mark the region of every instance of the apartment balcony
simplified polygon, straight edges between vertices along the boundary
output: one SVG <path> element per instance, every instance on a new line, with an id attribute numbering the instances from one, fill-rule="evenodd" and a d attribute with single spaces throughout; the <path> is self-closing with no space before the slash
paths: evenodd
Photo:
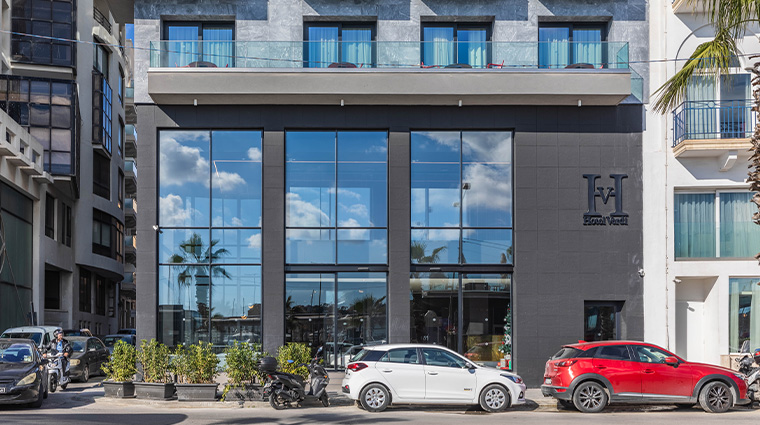
<path id="1" fill-rule="evenodd" d="M 137 120 L 136 108 L 134 102 L 134 87 L 126 87 L 125 90 L 124 109 L 125 107 L 125 119 L 127 124 L 136 124 Z"/>
<path id="2" fill-rule="evenodd" d="M 133 235 L 125 235 L 124 238 L 125 249 L 124 252 L 125 263 L 134 265 L 136 262 L 136 237 Z"/>
<path id="3" fill-rule="evenodd" d="M 125 156 L 129 158 L 133 158 L 137 157 L 137 134 L 136 129 L 134 124 L 127 124 L 125 127 L 125 147 L 124 145 L 125 152 Z"/>
<path id="4" fill-rule="evenodd" d="M 125 271 L 124 278 L 121 283 L 120 288 L 122 292 L 133 292 L 136 290 L 135 273 L 134 271 L 129 272 Z"/>
<path id="5" fill-rule="evenodd" d="M 125 194 L 132 194 L 136 193 L 137 183 L 137 168 L 134 159 L 128 159 L 130 158 L 124 160 L 125 187 Z"/>
<path id="6" fill-rule="evenodd" d="M 133 229 L 136 227 L 137 207 L 137 201 L 133 198 L 126 198 L 124 203 L 125 223 L 125 227 L 128 229 Z"/>
<path id="7" fill-rule="evenodd" d="M 260 41 L 162 41 L 151 43 L 151 56 L 148 74 L 148 92 L 155 102 L 165 104 L 275 104 L 379 105 L 390 104 L 425 105 L 579 105 L 616 105 L 633 93 L 638 100 L 643 98 L 643 81 L 629 66 L 628 44 L 623 42 L 563 42 L 551 43 L 529 42 L 292 42 Z"/>
<path id="8" fill-rule="evenodd" d="M 699 157 L 709 157 L 718 158 L 721 171 L 726 171 L 732 167 L 739 158 L 748 157 L 748 151 L 751 147 L 750 139 L 757 124 L 757 114 L 751 110 L 753 100 L 734 100 L 728 101 L 712 100 L 710 101 L 685 101 L 673 111 L 673 151 L 675 156 L 680 158 Z"/>
<path id="9" fill-rule="evenodd" d="M 0 139 L 0 160 L 4 158 L 7 164 L 14 166 L 21 174 L 41 183 L 53 183 L 53 178 L 48 172 L 44 171 L 44 167 L 42 154 L 44 150 L 42 145 L 22 127 L 3 111 L 0 111 L 0 134 L 4 133 L 4 137 Z"/>

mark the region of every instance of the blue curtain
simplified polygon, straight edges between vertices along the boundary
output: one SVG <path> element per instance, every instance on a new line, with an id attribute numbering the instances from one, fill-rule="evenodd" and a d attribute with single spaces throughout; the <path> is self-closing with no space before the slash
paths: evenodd
<path id="1" fill-rule="evenodd" d="M 466 29 L 457 31 L 458 49 L 457 62 L 471 65 L 474 68 L 486 68 L 488 61 L 486 36 L 486 31 L 482 29 Z"/>
<path id="2" fill-rule="evenodd" d="M 601 29 L 573 29 L 573 63 L 586 63 L 591 64 L 596 68 L 600 68 L 603 64 L 601 36 Z"/>
<path id="3" fill-rule="evenodd" d="M 203 28 L 203 60 L 209 62 L 213 63 L 218 67 L 235 67 L 234 59 L 235 53 L 233 38 L 233 32 L 232 28 L 211 28 Z"/>
<path id="4" fill-rule="evenodd" d="M 546 28 L 539 28 L 539 68 L 563 68 L 569 65 L 569 28 L 556 28 L 548 27 Z"/>
<path id="5" fill-rule="evenodd" d="M 720 128 L 721 138 L 750 138 L 752 130 L 751 110 L 751 93 L 750 74 L 732 74 L 720 76 Z"/>
<path id="6" fill-rule="evenodd" d="M 674 208 L 675 258 L 710 258 L 716 256 L 715 194 L 674 194 Z"/>
<path id="7" fill-rule="evenodd" d="M 198 29 L 196 26 L 168 26 L 168 40 L 160 47 L 168 51 L 166 67 L 184 67 L 191 63 L 199 60 Z"/>
<path id="8" fill-rule="evenodd" d="M 372 45 L 371 38 L 372 34 L 371 29 L 343 29 L 342 34 L 342 62 L 348 62 L 354 64 L 358 67 L 370 67 L 373 65 L 372 56 Z"/>
<path id="9" fill-rule="evenodd" d="M 716 97 L 715 82 L 714 78 L 706 76 L 696 76 L 691 78 L 687 86 L 686 100 L 685 121 L 686 138 L 691 139 L 698 139 L 717 138 L 717 118 L 715 104 Z"/>
<path id="10" fill-rule="evenodd" d="M 316 68 L 326 68 L 332 63 L 338 62 L 338 27 L 310 27 L 308 41 L 308 61 L 305 67 Z"/>
<path id="11" fill-rule="evenodd" d="M 423 62 L 425 66 L 446 66 L 455 63 L 454 31 L 452 27 L 425 27 L 423 34 Z"/>
<path id="12" fill-rule="evenodd" d="M 742 192 L 738 193 L 720 193 L 720 257 L 752 258 L 760 251 L 760 227 L 752 222 L 752 214 L 758 210 L 751 200 L 753 193 L 749 192 Z"/>

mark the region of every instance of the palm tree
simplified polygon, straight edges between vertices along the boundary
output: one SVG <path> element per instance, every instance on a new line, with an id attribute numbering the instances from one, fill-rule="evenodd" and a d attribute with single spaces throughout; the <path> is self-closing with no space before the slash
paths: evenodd
<path id="1" fill-rule="evenodd" d="M 699 45 L 681 69 L 654 93 L 656 97 L 654 111 L 664 114 L 672 110 L 684 100 L 690 80 L 696 76 L 704 76 L 718 80 L 721 75 L 730 75 L 729 68 L 733 58 L 741 55 L 737 43 L 747 32 L 749 26 L 760 22 L 760 0 L 688 0 L 693 7 L 700 5 L 705 9 L 707 18 L 714 29 L 715 38 Z M 756 192 L 752 200 L 758 207 L 759 211 L 753 214 L 753 221 L 760 226 L 760 125 L 756 127 L 750 140 L 752 144 L 749 175 L 750 191 Z M 753 75 L 752 79 L 754 103 L 752 110 L 756 113 L 760 113 L 760 62 L 754 62 L 752 71 Z M 760 261 L 760 253 L 754 257 Z M 751 56 L 750 59 L 755 59 L 760 56 Z"/>
<path id="2" fill-rule="evenodd" d="M 215 249 L 219 241 L 213 239 L 207 247 L 199 234 L 193 233 L 189 238 L 179 244 L 179 252 L 172 255 L 167 262 L 174 264 L 173 268 L 180 271 L 177 277 L 178 285 L 188 287 L 195 281 L 196 287 L 196 298 L 199 313 L 205 313 L 208 308 L 207 295 L 204 294 L 204 285 L 198 284 L 199 280 L 206 280 L 209 288 L 212 284 L 211 279 L 216 278 L 232 279 L 232 277 L 223 267 L 213 264 L 223 257 L 229 255 L 229 251 L 223 248 Z"/>

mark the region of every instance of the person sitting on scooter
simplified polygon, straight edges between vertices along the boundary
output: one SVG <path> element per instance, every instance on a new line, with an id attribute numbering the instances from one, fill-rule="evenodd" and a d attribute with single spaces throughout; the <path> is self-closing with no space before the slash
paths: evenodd
<path id="1" fill-rule="evenodd" d="M 54 332 L 56 339 L 48 344 L 45 348 L 46 353 L 47 352 L 63 353 L 61 366 L 65 377 L 69 376 L 68 364 L 69 358 L 72 354 L 73 350 L 68 340 L 64 339 L 64 334 L 62 330 L 59 329 Z M 47 354 L 43 354 L 43 357 L 47 357 Z"/>

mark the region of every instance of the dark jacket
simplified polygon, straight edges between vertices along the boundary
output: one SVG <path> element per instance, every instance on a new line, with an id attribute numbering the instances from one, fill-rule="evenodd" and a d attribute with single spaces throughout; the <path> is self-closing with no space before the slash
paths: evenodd
<path id="1" fill-rule="evenodd" d="M 64 354 L 68 353 L 69 359 L 73 353 L 73 349 L 68 340 L 64 338 L 62 340 L 62 353 Z M 49 353 L 53 352 L 57 353 L 57 346 L 58 342 L 57 339 L 49 343 L 47 347 L 45 347 L 45 351 Z"/>

